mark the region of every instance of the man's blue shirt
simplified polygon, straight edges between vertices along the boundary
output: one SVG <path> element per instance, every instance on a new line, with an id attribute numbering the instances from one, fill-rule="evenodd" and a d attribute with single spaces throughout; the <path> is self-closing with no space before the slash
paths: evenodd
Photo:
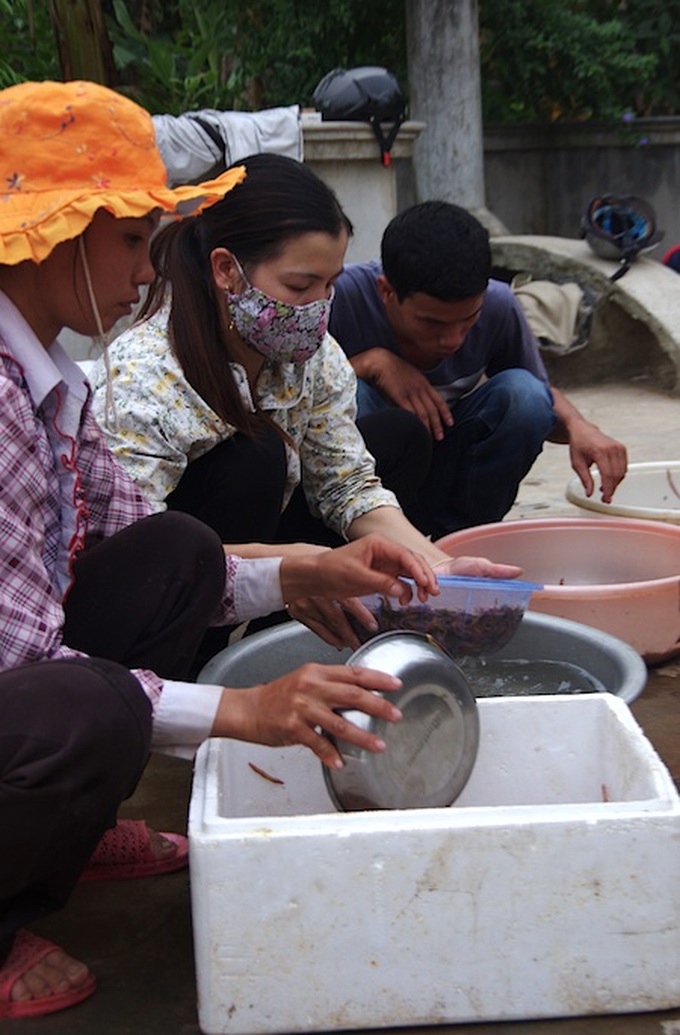
<path id="1" fill-rule="evenodd" d="M 516 368 L 526 369 L 548 385 L 548 377 L 537 344 L 519 304 L 508 285 L 498 280 L 490 280 L 484 296 L 483 308 L 477 323 L 472 327 L 461 347 L 431 370 L 422 372 L 451 405 L 474 388 L 484 376 L 490 377 L 504 370 Z M 362 352 L 375 347 L 385 348 L 399 355 L 401 350 L 388 322 L 384 305 L 378 290 L 378 277 L 382 272 L 380 262 L 347 264 L 336 282 L 330 321 L 330 331 L 350 358 Z"/>

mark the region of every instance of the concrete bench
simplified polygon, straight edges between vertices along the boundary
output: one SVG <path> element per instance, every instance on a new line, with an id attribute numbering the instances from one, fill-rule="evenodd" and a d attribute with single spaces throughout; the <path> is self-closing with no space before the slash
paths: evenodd
<path id="1" fill-rule="evenodd" d="M 491 243 L 494 268 L 504 280 L 519 272 L 529 272 L 533 278 L 558 282 L 573 281 L 593 292 L 597 299 L 588 346 L 580 351 L 560 356 L 543 354 L 552 382 L 559 388 L 608 381 L 637 379 L 666 392 L 680 393 L 680 276 L 654 259 L 640 257 L 619 280 L 612 282 L 610 278 L 617 268 L 617 263 L 598 259 L 584 240 L 547 236 L 492 236 Z"/>

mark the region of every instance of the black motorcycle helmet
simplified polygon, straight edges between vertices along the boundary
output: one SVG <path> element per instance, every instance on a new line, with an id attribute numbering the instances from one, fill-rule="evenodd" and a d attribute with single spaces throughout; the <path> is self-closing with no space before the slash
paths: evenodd
<path id="1" fill-rule="evenodd" d="M 640 253 L 652 249 L 662 240 L 665 232 L 657 230 L 654 211 L 643 199 L 633 196 L 602 195 L 591 200 L 581 221 L 580 236 L 586 239 L 593 251 L 601 258 L 619 261 L 620 267 L 610 279 L 615 280 L 624 275 Z"/>
<path id="2" fill-rule="evenodd" d="M 396 77 L 385 68 L 377 66 L 364 66 L 348 70 L 337 68 L 326 74 L 317 85 L 312 96 L 313 101 L 323 120 L 367 121 L 372 127 L 380 148 L 382 163 L 386 166 L 390 164 L 390 151 L 400 127 L 406 116 L 406 102 Z M 392 122 L 389 132 L 384 135 L 381 123 Z"/>

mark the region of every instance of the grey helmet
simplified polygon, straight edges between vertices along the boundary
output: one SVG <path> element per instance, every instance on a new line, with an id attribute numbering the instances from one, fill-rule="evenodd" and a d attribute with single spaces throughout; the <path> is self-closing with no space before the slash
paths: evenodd
<path id="1" fill-rule="evenodd" d="M 390 151 L 400 127 L 406 116 L 406 102 L 396 77 L 385 68 L 377 66 L 363 66 L 347 70 L 339 67 L 326 74 L 316 86 L 312 98 L 324 121 L 331 120 L 366 121 L 371 125 L 379 145 L 383 165 L 390 165 Z M 382 123 L 392 122 L 387 134 L 383 132 Z"/>

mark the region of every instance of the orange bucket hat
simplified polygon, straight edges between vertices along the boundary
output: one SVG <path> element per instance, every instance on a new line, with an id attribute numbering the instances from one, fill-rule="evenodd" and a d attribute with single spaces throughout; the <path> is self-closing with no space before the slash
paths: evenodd
<path id="1" fill-rule="evenodd" d="M 86 81 L 54 82 L 26 82 L 0 91 L 0 265 L 14 265 L 26 260 L 41 263 L 59 243 L 78 237 L 88 226 L 98 209 L 104 208 L 117 218 L 141 217 L 155 209 L 180 214 L 199 211 L 218 200 L 245 177 L 244 168 L 235 168 L 204 184 L 168 188 L 165 167 L 155 141 L 153 122 L 149 113 L 128 98 L 101 85 Z"/>

